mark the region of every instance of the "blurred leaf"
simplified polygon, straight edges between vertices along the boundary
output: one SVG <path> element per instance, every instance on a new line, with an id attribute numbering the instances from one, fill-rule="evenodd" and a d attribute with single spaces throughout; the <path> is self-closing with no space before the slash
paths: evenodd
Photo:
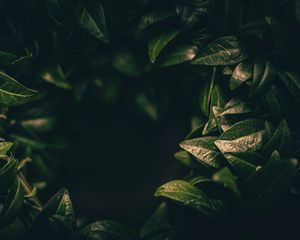
<path id="1" fill-rule="evenodd" d="M 198 49 L 196 46 L 192 45 L 182 45 L 178 46 L 174 49 L 172 49 L 172 53 L 162 57 L 158 64 L 161 67 L 166 67 L 175 65 L 186 62 L 190 61 L 196 56 Z"/>
<path id="2" fill-rule="evenodd" d="M 175 16 L 175 12 L 170 9 L 153 9 L 155 10 L 148 11 L 142 16 L 139 23 L 139 27 L 140 29 L 144 29 L 148 27 L 153 24 L 170 17 Z"/>
<path id="3" fill-rule="evenodd" d="M 156 210 L 146 222 L 143 226 L 140 232 L 140 237 L 144 237 L 150 234 L 157 232 L 161 230 L 167 229 L 171 227 L 168 216 L 168 211 L 167 204 L 164 202 L 159 205 L 159 206 Z"/>
<path id="4" fill-rule="evenodd" d="M 42 79 L 49 83 L 53 84 L 58 87 L 64 89 L 71 89 L 72 87 L 70 83 L 68 82 L 62 69 L 60 65 L 58 64 L 52 64 L 54 65 L 49 66 L 42 71 L 41 71 L 40 75 Z"/>
<path id="5" fill-rule="evenodd" d="M 3 106 L 12 106 L 19 105 L 25 103 L 31 99 L 36 93 L 37 92 L 28 88 L 27 88 L 15 80 L 4 73 L 0 71 L 0 104 Z"/>
<path id="6" fill-rule="evenodd" d="M 133 77 L 140 77 L 141 75 L 141 68 L 137 58 L 132 53 L 128 52 L 122 52 L 118 51 L 114 56 L 112 64 L 113 64 L 113 67 L 123 73 Z"/>
<path id="7" fill-rule="evenodd" d="M 268 87 L 274 78 L 275 76 L 275 71 L 273 66 L 272 65 L 269 60 L 262 58 L 257 58 L 254 63 L 253 72 L 253 78 L 250 91 L 249 94 L 250 97 L 253 97 L 259 94 Z"/>
<path id="8" fill-rule="evenodd" d="M 104 240 L 108 239 L 119 240 L 131 240 L 135 239 L 135 234 L 130 230 L 126 227 L 116 222 L 104 220 L 102 221 L 97 221 L 83 228 L 79 234 L 84 240 Z"/>
<path id="9" fill-rule="evenodd" d="M 172 29 L 170 30 L 164 31 L 163 33 L 153 37 L 149 42 L 148 47 L 148 52 L 151 63 L 153 63 L 155 62 L 157 57 L 159 54 L 168 43 L 177 36 L 180 32 L 181 31 Z"/>
<path id="10" fill-rule="evenodd" d="M 144 113 L 146 113 L 151 119 L 156 120 L 158 119 L 158 110 L 156 106 L 151 102 L 150 101 L 146 95 L 142 94 L 141 94 L 136 97 L 136 101 L 138 105 Z"/>
<path id="11" fill-rule="evenodd" d="M 93 36 L 97 38 L 105 43 L 109 43 L 109 37 L 106 24 L 106 21 L 103 9 L 101 4 L 99 0 L 91 0 L 87 1 L 82 1 L 80 2 L 78 11 L 77 15 L 79 27 Z"/>
<path id="12" fill-rule="evenodd" d="M 236 197 L 241 198 L 241 195 L 238 188 L 235 178 L 231 172 L 227 167 L 224 167 L 213 175 L 213 180 L 224 185 L 224 187 L 228 187 Z"/>
<path id="13" fill-rule="evenodd" d="M 15 54 L 11 53 L 1 50 L 0 51 L 0 65 L 3 66 L 8 66 L 14 62 L 18 57 Z"/>
<path id="14" fill-rule="evenodd" d="M 63 25 L 70 22 L 70 18 L 69 20 L 68 18 L 70 14 L 69 14 L 72 8 L 74 8 L 74 4 L 75 6 L 77 1 L 73 2 L 69 0 L 46 0 L 47 9 L 50 16 L 53 21 L 59 25 Z"/>
<path id="15" fill-rule="evenodd" d="M 222 165 L 222 156 L 221 154 L 216 147 L 215 148 L 214 141 L 218 138 L 214 137 L 201 137 L 203 138 L 198 138 L 187 140 L 184 141 L 180 143 L 180 147 L 190 153 L 195 157 L 202 163 L 209 166 L 216 168 L 220 168 Z"/>
<path id="16" fill-rule="evenodd" d="M 13 144 L 12 142 L 0 142 L 0 156 L 6 155 L 7 153 L 11 148 Z"/>
<path id="17" fill-rule="evenodd" d="M 180 202 L 186 206 L 193 208 L 201 212 L 205 215 L 212 218 L 223 214 L 223 207 L 221 202 L 212 200 L 207 197 L 202 191 L 193 185 L 185 181 L 181 180 L 174 180 L 163 185 L 158 188 L 155 193 L 155 197 L 164 197 Z"/>
<path id="18" fill-rule="evenodd" d="M 199 49 L 197 56 L 192 60 L 192 64 L 207 65 L 212 66 L 225 65 L 229 65 L 236 64 L 246 59 L 248 56 L 242 46 L 238 39 L 234 36 L 227 36 L 215 40 L 211 42 L 201 49 Z"/>
<path id="19" fill-rule="evenodd" d="M 10 71 L 12 71 L 14 73 L 20 73 L 18 74 L 28 76 L 30 74 L 32 66 L 32 54 L 29 54 L 29 55 L 22 57 L 19 58 L 14 61 L 10 64 Z"/>
<path id="20" fill-rule="evenodd" d="M 222 153 L 228 153 L 249 152 L 254 152 L 259 150 L 263 147 L 265 130 L 264 129 L 264 121 L 256 119 L 249 119 L 247 120 L 241 121 L 237 123 L 232 126 L 219 137 L 215 142 L 215 144 Z"/>

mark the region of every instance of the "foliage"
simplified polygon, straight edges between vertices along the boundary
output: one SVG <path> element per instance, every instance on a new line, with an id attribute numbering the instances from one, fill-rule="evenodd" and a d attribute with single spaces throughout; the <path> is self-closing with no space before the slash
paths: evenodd
<path id="1" fill-rule="evenodd" d="M 156 239 L 190 239 L 195 234 L 209 235 L 211 239 L 235 235 L 237 239 L 257 239 L 261 238 L 262 228 L 250 226 L 253 222 L 260 223 L 271 219 L 277 206 L 298 192 L 300 145 L 299 117 L 298 112 L 300 101 L 299 50 L 299 1 L 255 0 L 235 0 L 121 1 L 45 0 L 0 1 L 1 22 L 0 47 L 0 103 L 1 107 L 0 126 L 2 141 L 0 145 L 0 239 L 84 239 L 88 240 L 113 239 Z M 155 121 L 167 115 L 174 102 L 179 103 L 187 102 L 197 115 L 193 122 L 192 130 L 179 145 L 181 149 L 175 156 L 189 173 L 182 179 L 165 183 L 156 190 L 155 195 L 165 200 L 140 229 L 131 230 L 121 224 L 112 221 L 102 220 L 83 226 L 77 222 L 68 191 L 63 188 L 43 206 L 36 193 L 51 184 L 56 173 L 52 172 L 66 146 L 66 142 L 56 129 L 59 122 L 57 110 L 66 97 L 74 104 L 91 97 L 96 104 L 129 104 Z M 162 82 L 153 81 L 156 77 L 168 79 L 170 72 L 175 73 L 176 78 Z M 276 235 L 276 230 L 271 235 L 266 225 L 268 237 Z M 193 105 L 196 98 L 199 105 Z"/>

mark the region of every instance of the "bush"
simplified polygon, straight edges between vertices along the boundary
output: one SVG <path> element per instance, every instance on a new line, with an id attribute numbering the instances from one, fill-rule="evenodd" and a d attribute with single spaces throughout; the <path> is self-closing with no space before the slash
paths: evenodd
<path id="1" fill-rule="evenodd" d="M 0 2 L 1 15 L 0 54 L 0 99 L 1 111 L 0 128 L 3 139 L 0 143 L 0 235 L 1 239 L 141 239 L 145 240 L 218 238 L 251 239 L 286 237 L 291 236 L 297 226 L 293 219 L 299 212 L 299 174 L 300 138 L 298 109 L 300 104 L 299 45 L 300 1 L 254 0 L 157 0 L 109 1 L 89 0 L 45 0 L 5 1 Z M 131 107 L 154 121 L 159 121 L 171 112 L 185 112 L 192 120 L 191 131 L 179 145 L 180 149 L 174 156 L 189 173 L 181 179 L 169 182 L 161 186 L 155 191 L 155 195 L 163 200 L 151 217 L 139 228 L 130 229 L 116 222 L 104 220 L 85 225 L 75 217 L 69 193 L 64 187 L 43 206 L 37 195 L 38 190 L 49 191 L 47 186 L 61 177 L 55 170 L 61 161 L 63 153 L 68 146 L 64 136 L 60 130 L 60 112 L 79 104 L 87 97 L 94 105 L 104 105 L 109 107 L 118 104 Z"/>

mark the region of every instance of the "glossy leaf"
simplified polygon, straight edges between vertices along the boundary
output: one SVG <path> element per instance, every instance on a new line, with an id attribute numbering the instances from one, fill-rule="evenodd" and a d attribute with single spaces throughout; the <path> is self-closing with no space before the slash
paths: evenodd
<path id="1" fill-rule="evenodd" d="M 93 36 L 106 43 L 110 42 L 109 41 L 109 37 L 106 24 L 106 21 L 103 9 L 101 4 L 99 0 L 91 0 L 87 1 L 81 1 L 77 15 L 79 27 Z"/>
<path id="2" fill-rule="evenodd" d="M 181 180 L 174 180 L 163 185 L 158 188 L 155 193 L 155 197 L 165 197 L 181 203 L 189 207 L 196 209 L 209 217 L 213 218 L 218 215 L 222 214 L 222 205 L 220 202 L 216 202 L 210 199 L 199 189 L 193 185 L 185 181 Z"/>
<path id="3" fill-rule="evenodd" d="M 237 88 L 242 84 L 249 80 L 253 75 L 253 63 L 250 61 L 246 61 L 239 63 L 234 70 L 234 71 L 231 77 L 230 84 L 230 89 L 233 90 Z"/>
<path id="4" fill-rule="evenodd" d="M 154 37 L 149 41 L 148 48 L 148 52 L 151 63 L 153 63 L 155 62 L 157 57 L 159 54 L 167 44 L 177 36 L 180 32 L 181 31 L 177 30 L 171 29 L 172 30 L 165 31 L 165 32 Z"/>
<path id="5" fill-rule="evenodd" d="M 219 137 L 215 142 L 215 144 L 222 153 L 227 153 L 250 152 L 254 152 L 259 150 L 263 147 L 264 141 L 264 132 L 265 134 L 264 125 L 264 121 L 256 119 L 249 119 L 247 120 L 241 121 L 237 123 L 232 126 Z"/>
<path id="6" fill-rule="evenodd" d="M 188 152 L 198 159 L 199 161 L 205 165 L 207 165 L 216 168 L 220 168 L 222 165 L 222 156 L 214 144 L 214 141 L 218 138 L 214 137 L 203 137 L 201 138 L 197 138 L 184 141 L 180 143 L 180 147 Z"/>
<path id="7" fill-rule="evenodd" d="M 36 93 L 37 92 L 28 88 L 27 88 L 18 82 L 14 79 L 4 73 L 0 71 L 0 104 L 3 106 L 13 106 L 22 104 L 28 102 Z"/>
<path id="8" fill-rule="evenodd" d="M 248 56 L 238 39 L 234 36 L 227 36 L 215 40 L 211 42 L 207 45 L 201 49 L 199 49 L 198 54 L 192 62 L 194 64 L 214 66 L 223 65 L 229 65 L 236 64 L 246 59 Z"/>

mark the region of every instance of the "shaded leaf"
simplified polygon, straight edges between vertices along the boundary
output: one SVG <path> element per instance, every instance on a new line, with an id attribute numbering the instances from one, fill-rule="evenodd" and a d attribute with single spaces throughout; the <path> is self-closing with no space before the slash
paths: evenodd
<path id="1" fill-rule="evenodd" d="M 253 75 L 253 63 L 249 61 L 246 61 L 239 63 L 234 70 L 230 80 L 230 89 L 233 90 L 240 86 L 242 84 L 249 80 Z"/>
<path id="2" fill-rule="evenodd" d="M 300 80 L 299 75 L 295 72 L 287 70 L 284 70 L 280 72 L 279 73 L 281 80 L 284 84 L 294 99 L 299 105 L 300 103 Z"/>
<path id="3" fill-rule="evenodd" d="M 3 106 L 13 106 L 22 104 L 28 102 L 36 93 L 37 92 L 28 88 L 27 88 L 18 82 L 14 79 L 4 73 L 0 71 L 0 104 Z"/>
<path id="4" fill-rule="evenodd" d="M 139 27 L 140 29 L 144 29 L 148 27 L 153 24 L 170 17 L 175 16 L 175 12 L 170 9 L 154 9 L 156 10 L 146 12 L 141 18 L 139 23 Z"/>
<path id="5" fill-rule="evenodd" d="M 155 62 L 157 57 L 159 54 L 168 43 L 177 36 L 180 32 L 179 30 L 171 29 L 172 30 L 167 30 L 160 34 L 154 37 L 149 41 L 148 48 L 148 52 L 151 63 L 153 63 Z"/>
<path id="6" fill-rule="evenodd" d="M 199 50 L 197 56 L 192 60 L 192 64 L 207 65 L 212 66 L 225 65 L 229 65 L 238 63 L 246 59 L 248 56 L 245 51 L 238 39 L 234 36 L 227 36 L 215 40 L 207 44 L 206 46 Z"/>
<path id="7" fill-rule="evenodd" d="M 9 187 L 13 184 L 15 177 L 16 179 L 18 162 L 15 158 L 12 157 L 7 160 L 1 159 L 0 160 L 0 180 L 1 178 L 0 185 L 0 194 L 6 194 Z M 1 152 L 5 154 L 9 149 L 11 147 L 10 143 L 5 143 L 1 148 Z"/>
<path id="8" fill-rule="evenodd" d="M 78 14 L 77 12 L 78 23 L 79 27 L 93 36 L 106 43 L 110 42 L 109 41 L 109 37 L 106 24 L 106 21 L 103 9 L 101 4 L 99 0 L 90 0 L 88 1 L 81 1 L 79 5 Z"/>
<path id="9" fill-rule="evenodd" d="M 155 197 L 164 197 L 180 202 L 186 206 L 196 209 L 201 212 L 205 215 L 212 218 L 223 213 L 222 204 L 219 202 L 214 201 L 210 199 L 199 189 L 193 185 L 185 181 L 181 180 L 174 180 L 163 185 L 158 188 L 155 193 Z"/>
<path id="10" fill-rule="evenodd" d="M 83 239 L 88 240 L 104 240 L 108 239 L 121 240 L 131 240 L 135 239 L 135 236 L 133 232 L 126 227 L 116 222 L 103 220 L 105 221 L 97 221 L 83 228 L 79 234 Z"/>
<path id="11" fill-rule="evenodd" d="M 264 121 L 256 119 L 249 119 L 247 120 L 241 121 L 237 123 L 232 126 L 219 137 L 215 142 L 215 144 L 222 153 L 245 152 L 245 151 L 254 152 L 259 150 L 263 147 L 265 130 L 264 129 Z"/>

